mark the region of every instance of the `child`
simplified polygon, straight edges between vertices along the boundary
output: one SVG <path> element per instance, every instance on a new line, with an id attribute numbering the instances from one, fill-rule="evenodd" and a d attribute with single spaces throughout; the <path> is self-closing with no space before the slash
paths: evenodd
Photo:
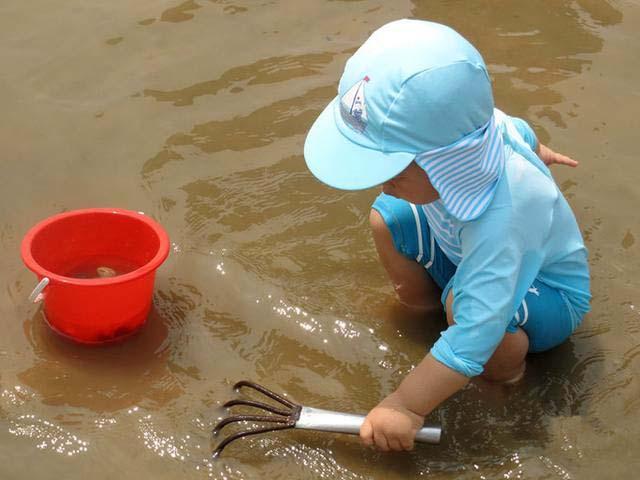
<path id="1" fill-rule="evenodd" d="M 525 122 L 494 109 L 490 80 L 482 57 L 469 42 L 447 26 L 416 20 L 400 20 L 383 26 L 372 35 L 347 62 L 339 86 L 339 94 L 320 115 L 308 133 L 304 149 L 306 164 L 317 178 L 335 188 L 354 190 L 382 184 L 382 192 L 372 207 L 371 222 L 379 255 L 402 302 L 426 307 L 429 293 L 439 286 L 449 325 L 419 365 L 367 416 L 360 432 L 363 442 L 383 450 L 409 450 L 425 416 L 477 374 L 495 382 L 514 382 L 523 377 L 526 353 L 545 351 L 563 342 L 573 332 L 589 309 L 590 294 L 587 255 L 574 215 L 553 180 L 546 164 L 557 163 L 576 166 L 576 162 L 539 144 L 533 131 Z"/>

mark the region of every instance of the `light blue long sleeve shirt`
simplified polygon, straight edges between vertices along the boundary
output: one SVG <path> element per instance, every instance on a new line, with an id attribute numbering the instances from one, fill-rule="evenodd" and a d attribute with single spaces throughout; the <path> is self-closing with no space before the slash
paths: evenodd
<path id="1" fill-rule="evenodd" d="M 506 159 L 504 170 L 497 184 L 493 198 L 486 210 L 474 220 L 462 222 L 442 211 L 449 228 L 459 253 L 456 273 L 443 292 L 443 300 L 452 288 L 454 297 L 453 310 L 455 323 L 444 332 L 431 349 L 431 353 L 437 360 L 465 376 L 479 375 L 502 339 L 508 326 L 534 280 L 538 280 L 559 290 L 570 311 L 572 322 L 577 326 L 589 308 L 590 288 L 587 254 L 575 217 L 547 168 L 533 151 L 538 144 L 532 129 L 522 120 L 505 116 L 501 126 Z"/>

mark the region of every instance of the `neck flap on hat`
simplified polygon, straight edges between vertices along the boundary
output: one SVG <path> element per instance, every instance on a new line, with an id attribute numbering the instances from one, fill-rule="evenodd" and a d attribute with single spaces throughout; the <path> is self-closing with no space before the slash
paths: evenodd
<path id="1" fill-rule="evenodd" d="M 493 198 L 498 181 L 503 171 L 505 162 L 502 136 L 496 122 L 494 114 L 491 119 L 482 127 L 453 144 L 416 155 L 415 161 L 427 174 L 431 183 L 438 193 L 446 210 L 460 221 L 473 220 L 483 213 Z"/>

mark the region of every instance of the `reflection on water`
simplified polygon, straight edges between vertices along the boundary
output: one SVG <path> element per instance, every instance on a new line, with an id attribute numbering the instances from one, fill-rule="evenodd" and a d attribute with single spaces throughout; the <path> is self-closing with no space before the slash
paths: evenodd
<path id="1" fill-rule="evenodd" d="M 167 327 L 160 316 L 153 309 L 142 331 L 125 342 L 111 345 L 91 347 L 76 344 L 51 333 L 39 312 L 25 323 L 25 333 L 37 357 L 37 363 L 18 374 L 18 379 L 32 391 L 38 393 L 40 401 L 52 405 L 65 405 L 89 409 L 97 413 L 113 412 L 149 402 L 154 405 L 165 405 L 181 393 L 180 383 L 173 378 L 168 359 Z"/>
<path id="2" fill-rule="evenodd" d="M 635 140 L 624 133 L 634 116 L 626 112 L 639 95 L 618 99 L 616 91 L 635 92 L 639 71 L 624 46 L 637 44 L 638 35 L 628 17 L 640 21 L 637 7 L 584 0 L 528 2 L 411 1 L 237 2 L 218 0 L 168 0 L 161 3 L 84 4 L 76 0 L 51 23 L 53 7 L 37 0 L 37 6 L 17 3 L 0 6 L 4 40 L 0 51 L 7 66 L 0 94 L 10 125 L 0 130 L 7 160 L 5 178 L 25 178 L 24 182 L 7 182 L 0 207 L 2 301 L 0 307 L 5 329 L 0 339 L 0 450 L 15 460 L 0 465 L 1 478 L 114 478 L 386 478 L 629 478 L 628 467 L 638 462 L 633 443 L 640 431 L 636 418 L 640 408 L 640 302 L 637 282 L 639 225 L 628 206 L 637 204 Z M 236 380 L 252 379 L 307 406 L 364 414 L 419 361 L 445 325 L 442 313 L 415 314 L 398 305 L 377 259 L 366 221 L 376 191 L 340 192 L 318 183 L 307 171 L 301 154 L 305 133 L 319 112 L 334 97 L 344 61 L 376 26 L 404 15 L 450 23 L 476 44 L 490 67 L 498 106 L 532 121 L 544 141 L 571 147 L 583 164 L 578 170 L 554 170 L 561 188 L 575 209 L 590 249 L 594 283 L 594 309 L 571 341 L 547 354 L 531 356 L 524 382 L 509 389 L 476 381 L 431 415 L 444 426 L 443 443 L 396 456 L 363 449 L 355 437 L 299 431 L 281 432 L 236 442 L 217 463 L 210 460 L 211 431 Z M 25 299 L 35 282 L 17 257 L 20 237 L 34 221 L 56 212 L 95 204 L 143 210 L 161 222 L 170 234 L 174 250 L 158 273 L 153 311 L 144 329 L 124 343 L 94 348 L 76 345 L 54 335 Z M 24 196 L 28 184 L 30 201 L 14 202 Z"/>

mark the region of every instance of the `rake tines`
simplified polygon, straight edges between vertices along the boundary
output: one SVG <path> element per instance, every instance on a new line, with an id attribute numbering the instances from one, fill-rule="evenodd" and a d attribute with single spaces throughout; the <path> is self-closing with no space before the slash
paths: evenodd
<path id="1" fill-rule="evenodd" d="M 256 383 L 244 380 L 238 382 L 234 385 L 234 389 L 238 390 L 244 387 L 248 387 L 281 404 L 285 409 L 261 402 L 251 400 L 237 399 L 231 400 L 222 405 L 226 408 L 237 406 L 247 406 L 271 413 L 273 415 L 253 415 L 249 414 L 233 415 L 222 420 L 216 425 L 212 431 L 213 435 L 217 435 L 226 425 L 239 422 L 247 422 L 270 423 L 271 425 L 250 429 L 250 430 L 233 434 L 223 439 L 218 445 L 213 453 L 213 458 L 217 457 L 228 444 L 238 439 L 245 437 L 273 431 L 289 429 L 294 428 L 299 418 L 302 407 Z"/>

